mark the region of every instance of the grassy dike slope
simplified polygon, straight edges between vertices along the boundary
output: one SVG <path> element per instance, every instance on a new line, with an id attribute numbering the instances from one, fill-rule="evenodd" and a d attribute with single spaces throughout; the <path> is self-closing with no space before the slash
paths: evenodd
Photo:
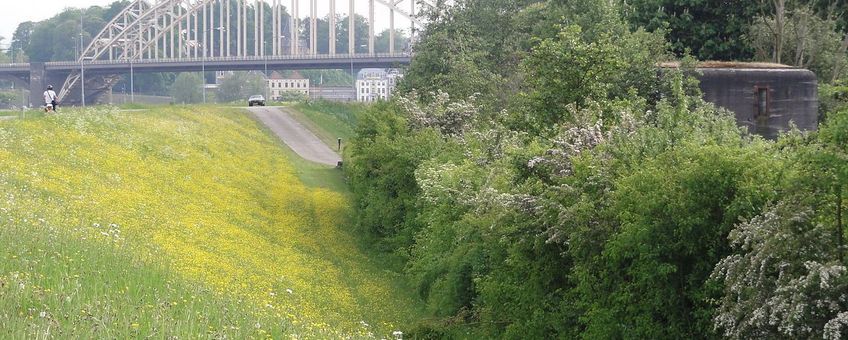
<path id="1" fill-rule="evenodd" d="M 345 146 L 355 135 L 355 127 L 358 115 L 362 114 L 367 108 L 364 104 L 356 103 L 341 103 L 320 100 L 307 103 L 299 103 L 292 106 L 290 112 L 306 127 L 316 135 L 326 144 L 334 150 L 337 148 L 337 138 L 342 138 Z"/>
<path id="2" fill-rule="evenodd" d="M 386 336 L 403 328 L 421 316 L 419 306 L 404 288 L 400 276 L 384 269 L 361 250 L 346 229 L 351 211 L 345 194 L 302 184 L 280 144 L 243 113 L 207 108 L 163 108 L 145 112 L 117 112 L 103 108 L 44 117 L 0 122 L 0 328 L 20 337 L 48 334 L 66 336 L 163 336 L 215 337 L 223 333 L 234 337 L 296 334 L 305 337 Z"/>

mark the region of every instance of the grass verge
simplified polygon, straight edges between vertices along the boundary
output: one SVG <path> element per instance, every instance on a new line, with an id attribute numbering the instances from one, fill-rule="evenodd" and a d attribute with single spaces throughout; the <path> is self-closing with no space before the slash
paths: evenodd
<path id="1" fill-rule="evenodd" d="M 356 125 L 357 117 L 360 113 L 367 109 L 366 105 L 354 103 L 338 103 L 326 101 L 315 101 L 307 103 L 299 103 L 294 105 L 289 108 L 294 118 L 300 122 L 322 140 L 323 142 L 334 150 L 338 147 L 338 138 L 342 138 L 343 145 L 355 135 L 354 129 Z"/>
<path id="2" fill-rule="evenodd" d="M 5 245 L 0 252 L 0 327 L 5 337 L 17 339 L 34 338 L 134 338 L 144 336 L 163 338 L 221 338 L 280 337 L 292 330 L 289 325 L 263 315 L 249 305 L 210 290 L 203 285 L 184 282 L 170 274 L 165 267 L 139 262 L 129 254 L 119 232 L 108 226 L 89 226 L 70 231 L 49 225 L 45 220 L 34 217 L 0 224 L 0 244 Z"/>
<path id="3" fill-rule="evenodd" d="M 113 108 L 67 109 L 60 114 L 0 122 L 0 235 L 0 258 L 9 259 L 0 268 L 3 290 L 20 283 L 39 289 L 31 292 L 5 290 L 0 305 L 0 323 L 27 337 L 38 337 L 48 326 L 56 334 L 120 338 L 134 334 L 159 337 L 166 324 L 172 334 L 199 337 L 201 329 L 251 326 L 268 334 L 292 334 L 313 338 L 388 337 L 418 320 L 424 312 L 400 274 L 386 269 L 381 259 L 370 256 L 350 233 L 351 207 L 346 195 L 332 189 L 333 185 L 311 186 L 296 173 L 310 170 L 241 110 L 173 106 L 121 113 Z M 133 315 L 168 301 L 187 307 L 163 314 L 151 312 L 135 320 Z M 86 229 L 104 237 L 120 234 L 121 245 L 107 247 L 87 234 Z M 95 321 L 75 321 L 73 317 L 88 305 L 96 306 Z M 313 174 L 316 182 L 338 175 L 329 172 Z M 80 301 L 66 306 L 61 304 L 69 296 Z M 51 235 L 48 240 L 32 236 L 40 234 Z M 88 333 L 96 322 L 99 333 Z M 87 267 L 73 267 L 71 263 L 86 263 Z M 199 302 L 188 304 L 193 294 Z M 126 295 L 133 289 L 143 293 Z"/>

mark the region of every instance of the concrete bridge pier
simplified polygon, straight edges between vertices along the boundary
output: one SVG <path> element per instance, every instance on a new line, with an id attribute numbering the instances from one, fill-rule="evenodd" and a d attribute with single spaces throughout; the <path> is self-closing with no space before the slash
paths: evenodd
<path id="1" fill-rule="evenodd" d="M 29 79 L 30 99 L 29 107 L 38 107 L 45 104 L 43 94 L 48 85 L 53 85 L 55 91 L 58 93 L 65 79 L 68 75 L 67 73 L 53 72 L 48 73 L 45 68 L 45 64 L 40 62 L 30 63 L 30 75 Z"/>
<path id="2" fill-rule="evenodd" d="M 31 107 L 43 104 L 43 99 L 42 95 L 44 90 L 46 87 L 45 81 L 46 73 L 44 63 L 34 62 L 30 64 L 30 99 L 29 106 Z"/>

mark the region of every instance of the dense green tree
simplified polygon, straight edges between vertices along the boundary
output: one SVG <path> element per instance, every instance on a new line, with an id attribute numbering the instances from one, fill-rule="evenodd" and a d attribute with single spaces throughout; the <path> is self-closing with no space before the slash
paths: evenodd
<path id="1" fill-rule="evenodd" d="M 141 93 L 153 95 L 164 96 L 171 95 L 169 90 L 177 77 L 177 73 L 140 73 L 134 75 L 134 82 L 133 87 L 136 93 Z M 130 79 L 129 75 L 124 75 L 120 81 L 114 85 L 114 89 L 122 89 L 125 91 L 129 91 L 130 87 L 129 83 Z"/>
<path id="2" fill-rule="evenodd" d="M 570 26 L 563 29 L 556 39 L 546 39 L 536 47 L 524 63 L 531 91 L 528 94 L 532 106 L 527 119 L 537 120 L 539 126 L 555 127 L 557 123 L 568 121 L 570 117 L 560 117 L 570 112 L 580 111 L 587 101 L 607 99 L 613 87 L 618 85 L 615 80 L 622 72 L 626 62 L 622 56 L 623 52 L 610 36 L 603 36 L 592 42 L 583 42 L 581 35 L 581 28 L 577 26 Z"/>
<path id="3" fill-rule="evenodd" d="M 419 190 L 414 177 L 414 172 L 420 162 L 439 152 L 441 140 L 438 136 L 431 134 L 418 135 L 411 133 L 406 120 L 384 103 L 358 118 L 356 136 L 349 144 L 345 152 L 350 161 L 345 171 L 351 179 L 352 190 L 359 192 L 368 192 L 368 196 L 358 196 L 356 201 L 359 227 L 372 236 L 382 239 L 381 248 L 388 251 L 400 251 L 409 246 L 420 227 L 415 219 L 417 213 L 416 200 Z"/>
<path id="4" fill-rule="evenodd" d="M 390 50 L 389 46 L 390 42 L 390 30 L 386 29 L 375 36 L 375 53 L 388 53 Z M 411 48 L 409 45 L 409 40 L 405 32 L 395 29 L 395 53 L 404 52 L 409 52 Z"/>
<path id="5" fill-rule="evenodd" d="M 14 33 L 11 42 L 10 47 L 7 53 L 12 58 L 14 62 L 22 62 L 28 60 L 24 52 L 26 48 L 31 42 L 31 37 L 36 23 L 29 21 L 19 24 Z"/>
<path id="6" fill-rule="evenodd" d="M 201 76 L 196 73 L 180 73 L 176 78 L 171 88 L 171 95 L 176 103 L 187 104 L 202 102 L 203 81 Z"/>
<path id="7" fill-rule="evenodd" d="M 615 221 L 616 228 L 595 259 L 580 265 L 580 290 L 590 307 L 586 315 L 587 336 L 597 338 L 695 338 L 712 334 L 712 308 L 710 300 L 719 296 L 716 287 L 706 283 L 715 264 L 730 251 L 725 238 L 738 218 L 751 215 L 761 207 L 774 185 L 777 169 L 768 156 L 770 151 L 755 147 L 722 146 L 682 147 L 659 155 L 656 159 L 647 161 L 640 169 L 616 181 L 610 214 L 618 217 Z M 748 185 L 755 178 L 758 184 L 754 186 Z"/>
<path id="8" fill-rule="evenodd" d="M 504 82 L 501 76 L 481 65 L 487 55 L 481 49 L 482 41 L 468 32 L 461 32 L 467 37 L 460 40 L 453 36 L 448 32 L 433 32 L 416 46 L 416 57 L 408 69 L 401 87 L 402 92 L 415 90 L 426 96 L 441 90 L 457 98 L 465 98 L 477 94 L 484 98 L 486 102 L 495 102 L 499 86 Z"/>
<path id="9" fill-rule="evenodd" d="M 115 13 L 125 8 L 128 3 L 115 1 L 106 8 L 95 6 L 84 9 L 67 9 L 51 18 L 34 24 L 27 22 L 21 24 L 14 39 L 17 44 L 31 60 L 40 62 L 76 60 L 80 52 L 80 46 L 87 47 L 93 37 L 98 34 Z"/>
<path id="10" fill-rule="evenodd" d="M 416 90 L 426 99 L 430 93 L 434 93 L 440 90 L 455 98 L 466 98 L 473 94 L 479 94 L 484 103 L 496 104 L 505 108 L 505 102 L 496 100 L 508 98 L 510 94 L 503 91 L 517 91 L 517 84 L 509 84 L 510 80 L 504 77 L 513 74 L 518 65 L 518 52 L 527 46 L 519 46 L 522 42 L 517 35 L 519 31 L 532 29 L 533 26 L 525 27 L 513 21 L 523 17 L 519 15 L 525 5 L 534 1 L 480 0 L 463 0 L 458 5 L 450 7 L 443 11 L 430 11 L 428 28 L 421 35 L 415 47 L 416 56 L 406 73 L 405 80 L 401 87 L 402 91 Z M 535 14 L 546 13 L 550 14 L 554 11 L 531 11 Z M 533 20 L 536 24 L 545 25 L 537 20 Z"/>
<path id="11" fill-rule="evenodd" d="M 233 74 L 226 77 L 222 80 L 216 93 L 216 97 L 218 101 L 223 103 L 237 101 L 246 100 L 249 96 L 259 94 L 264 95 L 267 99 L 267 84 L 262 76 L 258 74 L 250 72 L 234 72 Z"/>
<path id="12" fill-rule="evenodd" d="M 758 16 L 750 28 L 747 40 L 756 52 L 754 56 L 756 60 L 776 62 L 809 69 L 815 72 L 823 82 L 831 83 L 843 78 L 848 68 L 848 47 L 843 40 L 845 35 L 837 29 L 839 24 L 836 18 L 815 12 L 812 6 L 801 4 L 797 5 L 773 6 L 771 14 Z"/>
<path id="13" fill-rule="evenodd" d="M 369 24 L 366 18 L 356 13 L 354 19 L 355 41 L 356 53 L 367 53 L 369 40 L 368 38 Z M 349 38 L 348 34 L 349 16 L 337 16 L 336 23 L 336 51 L 340 54 L 345 54 L 349 53 Z M 329 18 L 325 17 L 316 19 L 317 31 L 317 44 L 319 54 L 325 54 L 329 53 Z M 311 49 L 310 42 L 310 36 L 311 24 L 308 17 L 301 20 L 301 39 L 305 44 L 306 47 Z"/>
<path id="14" fill-rule="evenodd" d="M 709 0 L 692 1 L 688 0 L 635 0 L 626 2 L 625 14 L 633 28 L 642 27 L 650 31 L 660 30 L 666 32 L 674 52 L 681 56 L 689 51 L 700 60 L 749 60 L 753 55 L 753 50 L 745 41 L 744 37 L 755 16 L 760 15 L 765 8 L 761 1 Z"/>

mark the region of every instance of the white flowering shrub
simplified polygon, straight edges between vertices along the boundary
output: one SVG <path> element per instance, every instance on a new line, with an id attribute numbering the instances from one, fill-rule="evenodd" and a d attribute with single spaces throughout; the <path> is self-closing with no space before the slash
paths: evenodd
<path id="1" fill-rule="evenodd" d="M 560 176 L 567 176 L 572 174 L 572 159 L 580 155 L 589 150 L 593 149 L 608 139 L 609 133 L 604 132 L 601 121 L 597 121 L 594 125 L 573 127 L 566 130 L 553 140 L 554 148 L 549 149 L 544 156 L 535 157 L 528 162 L 527 166 L 532 169 L 541 165 L 545 165 L 549 166 L 554 174 Z"/>
<path id="2" fill-rule="evenodd" d="M 399 97 L 398 103 L 408 115 L 410 126 L 414 129 L 433 128 L 440 132 L 445 136 L 454 137 L 460 136 L 470 129 L 479 113 L 479 109 L 475 103 L 475 97 L 472 96 L 466 100 L 451 101 L 449 94 L 441 91 L 437 93 L 432 93 L 433 100 L 423 106 L 417 93 L 413 91 L 409 96 Z"/>
<path id="3" fill-rule="evenodd" d="M 724 283 L 725 295 L 720 301 L 714 320 L 714 325 L 724 336 L 732 338 L 818 338 L 839 339 L 848 334 L 848 317 L 848 270 L 840 263 L 833 238 L 834 229 L 819 222 L 815 210 L 803 202 L 796 200 L 784 200 L 767 208 L 765 212 L 749 221 L 739 224 L 729 237 L 732 246 L 738 253 L 725 257 L 716 266 L 710 278 Z"/>

